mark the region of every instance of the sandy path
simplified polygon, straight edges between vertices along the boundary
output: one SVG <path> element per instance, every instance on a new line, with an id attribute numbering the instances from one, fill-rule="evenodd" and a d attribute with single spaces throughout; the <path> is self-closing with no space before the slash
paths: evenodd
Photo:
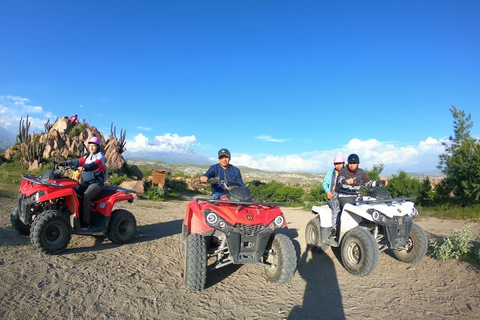
<path id="1" fill-rule="evenodd" d="M 187 201 L 155 202 L 140 200 L 131 205 L 127 203 L 120 206 L 129 210 L 136 216 L 138 225 L 135 242 L 120 247 L 101 237 L 73 236 L 66 252 L 57 256 L 44 255 L 34 250 L 27 237 L 18 235 L 10 225 L 9 215 L 15 199 L 0 197 L 0 274 L 3 283 L 0 287 L 0 319 L 234 319 L 420 319 L 480 319 L 480 276 L 478 265 L 455 261 L 440 262 L 427 257 L 415 265 L 404 264 L 391 256 L 388 251 L 381 254 L 377 269 L 369 276 L 362 278 L 352 276 L 344 270 L 334 252 L 329 249 L 326 254 L 313 254 L 305 251 L 304 228 L 313 215 L 299 209 L 283 209 L 290 226 L 282 231 L 293 239 L 299 259 L 298 270 L 290 284 L 277 286 L 267 283 L 262 268 L 254 265 L 238 266 L 231 265 L 208 274 L 207 288 L 199 293 L 188 292 L 183 285 L 183 261 L 179 247 L 181 224 Z M 430 218 L 418 220 L 429 236 L 448 236 L 453 229 L 459 229 L 468 224 L 478 232 L 480 225 L 464 221 L 447 221 Z"/>

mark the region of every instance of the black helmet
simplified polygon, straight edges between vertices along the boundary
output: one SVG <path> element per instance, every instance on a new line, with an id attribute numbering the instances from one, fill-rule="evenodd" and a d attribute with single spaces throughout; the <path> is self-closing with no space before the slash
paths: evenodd
<path id="1" fill-rule="evenodd" d="M 360 162 L 359 158 L 357 154 L 350 154 L 348 157 L 348 163 L 358 163 Z"/>

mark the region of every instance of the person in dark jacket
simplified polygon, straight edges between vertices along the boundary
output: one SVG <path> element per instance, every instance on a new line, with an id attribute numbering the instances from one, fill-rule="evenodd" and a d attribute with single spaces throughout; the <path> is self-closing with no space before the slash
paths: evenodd
<path id="1" fill-rule="evenodd" d="M 69 161 L 65 161 L 58 164 L 62 166 L 69 166 L 78 167 L 78 170 L 81 174 L 81 182 L 75 189 L 78 194 L 83 196 L 83 227 L 88 228 L 90 224 L 91 200 L 103 190 L 106 168 L 105 163 L 105 158 L 103 152 L 100 151 L 101 143 L 100 138 L 94 137 L 88 141 L 88 148 L 90 153 L 84 157 Z"/>
<path id="2" fill-rule="evenodd" d="M 340 212 L 338 216 L 337 223 L 340 218 L 341 211 L 346 203 L 354 204 L 355 200 L 360 194 L 360 190 L 361 186 L 387 186 L 388 182 L 385 178 L 380 181 L 372 181 L 363 169 L 359 168 L 359 156 L 356 154 L 350 154 L 347 160 L 348 162 L 347 166 L 340 170 L 337 180 L 336 188 L 340 208 Z M 334 237 L 337 233 L 337 224 L 332 225 L 332 231 L 331 236 Z"/>
<path id="3" fill-rule="evenodd" d="M 240 170 L 236 167 L 230 164 L 231 155 L 228 149 L 223 148 L 218 151 L 218 155 L 219 163 L 211 166 L 205 174 L 200 178 L 201 182 L 207 182 L 211 178 L 217 177 L 224 181 L 231 182 L 236 182 L 243 186 L 244 186 Z M 221 184 L 212 184 L 212 199 L 215 199 L 217 197 L 221 197 L 225 192 L 224 186 Z"/>

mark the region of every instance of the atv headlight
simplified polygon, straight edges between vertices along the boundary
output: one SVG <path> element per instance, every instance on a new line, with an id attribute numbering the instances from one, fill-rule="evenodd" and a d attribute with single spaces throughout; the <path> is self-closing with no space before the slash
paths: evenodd
<path id="1" fill-rule="evenodd" d="M 213 212 L 209 212 L 206 216 L 206 219 L 209 224 L 215 224 L 218 220 L 218 218 L 217 214 Z"/>
<path id="2" fill-rule="evenodd" d="M 374 221 L 379 222 L 385 222 L 387 219 L 387 217 L 376 210 L 371 213 L 372 215 L 372 219 L 373 217 Z"/>
<path id="3" fill-rule="evenodd" d="M 272 223 L 270 223 L 269 228 L 273 229 L 283 227 L 285 222 L 283 215 L 280 215 L 276 217 Z"/>
<path id="4" fill-rule="evenodd" d="M 45 192 L 41 191 L 38 191 L 35 195 L 35 202 L 38 202 L 39 198 L 45 195 Z"/>
<path id="5" fill-rule="evenodd" d="M 282 215 L 280 215 L 275 218 L 274 222 L 277 227 L 281 227 L 283 226 L 285 221 Z"/>
<path id="6" fill-rule="evenodd" d="M 413 206 L 412 211 L 410 215 L 412 217 L 414 217 L 418 215 L 419 214 L 417 209 L 414 207 Z"/>
<path id="7" fill-rule="evenodd" d="M 203 213 L 205 217 L 207 224 L 208 225 L 215 228 L 220 228 L 222 229 L 226 227 L 227 225 L 226 221 L 225 221 L 216 213 L 208 209 L 206 209 Z"/>

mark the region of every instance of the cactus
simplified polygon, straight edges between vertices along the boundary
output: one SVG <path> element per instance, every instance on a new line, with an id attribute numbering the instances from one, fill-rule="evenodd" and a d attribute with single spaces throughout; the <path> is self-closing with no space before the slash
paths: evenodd
<path id="1" fill-rule="evenodd" d="M 30 141 L 30 136 L 28 132 L 31 124 L 28 119 L 29 117 L 29 115 L 28 114 L 25 122 L 23 118 L 20 119 L 19 124 L 19 133 L 16 138 L 16 142 L 24 143 L 28 143 L 29 139 Z"/>
<path id="2" fill-rule="evenodd" d="M 112 136 L 119 141 L 118 142 L 120 149 L 119 153 L 121 154 L 125 151 L 126 137 L 126 129 L 124 132 L 122 128 L 120 132 L 120 138 L 119 140 L 116 136 L 116 126 L 113 126 L 113 123 L 111 123 L 111 136 Z"/>
<path id="3" fill-rule="evenodd" d="M 58 116 L 54 123 L 51 124 L 50 122 L 50 118 L 47 122 L 47 123 L 44 124 L 45 129 L 45 133 L 49 133 L 50 130 L 53 126 L 58 120 Z"/>
<path id="4" fill-rule="evenodd" d="M 34 135 L 32 140 L 31 143 L 22 145 L 22 155 L 25 160 L 29 163 L 34 162 L 32 161 L 38 160 L 38 162 L 41 162 L 45 148 L 46 144 L 44 143 L 38 142 L 39 138 L 38 136 Z"/>

